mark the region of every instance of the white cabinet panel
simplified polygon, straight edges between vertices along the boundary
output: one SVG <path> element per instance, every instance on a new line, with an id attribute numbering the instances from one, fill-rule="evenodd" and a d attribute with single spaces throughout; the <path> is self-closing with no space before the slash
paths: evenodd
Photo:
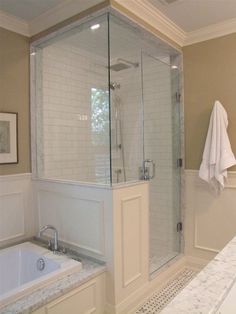
<path id="1" fill-rule="evenodd" d="M 91 280 L 79 287 L 46 305 L 45 307 L 35 311 L 33 314 L 103 314 L 104 312 L 105 297 L 104 293 L 105 283 L 105 274 L 102 274 L 97 277 Z"/>
<path id="2" fill-rule="evenodd" d="M 121 222 L 121 226 L 122 230 L 121 234 L 122 238 L 122 253 L 123 275 L 123 287 L 127 286 L 141 276 L 141 263 L 142 245 L 141 241 L 142 235 L 141 214 L 142 210 L 141 205 L 141 195 L 137 195 L 130 198 L 122 199 L 121 214 L 122 215 Z"/>
<path id="3" fill-rule="evenodd" d="M 89 314 L 96 313 L 96 283 L 92 283 L 80 289 L 74 291 L 69 294 L 68 294 L 54 302 L 46 306 L 46 313 L 49 314 L 63 314 L 67 313 L 74 314 Z"/>

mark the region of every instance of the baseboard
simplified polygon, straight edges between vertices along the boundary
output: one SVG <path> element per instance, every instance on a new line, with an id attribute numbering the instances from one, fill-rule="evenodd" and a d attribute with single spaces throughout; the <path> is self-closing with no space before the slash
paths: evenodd
<path id="1" fill-rule="evenodd" d="M 179 272 L 185 267 L 189 267 L 195 270 L 199 271 L 207 265 L 210 260 L 203 259 L 190 256 L 182 256 L 174 263 L 167 266 L 157 273 L 157 276 L 153 278 L 139 289 L 129 296 L 124 300 L 120 303 L 116 305 L 106 304 L 106 309 L 105 314 L 131 314 L 135 312 L 135 309 L 139 308 L 145 301 L 147 299 L 155 292 L 162 289 L 166 282 L 170 280 L 176 276 L 178 272 Z"/>
<path id="2" fill-rule="evenodd" d="M 185 256 L 180 257 L 175 263 L 171 264 L 163 269 L 164 270 L 159 271 L 156 277 L 151 279 L 139 289 L 130 295 L 125 299 L 117 305 L 106 304 L 105 310 L 106 308 L 105 314 L 124 314 L 133 313 L 134 309 L 139 307 L 150 295 L 160 289 L 162 289 L 166 282 L 176 275 L 183 267 L 187 266 L 187 261 Z"/>
<path id="3" fill-rule="evenodd" d="M 193 269 L 199 270 L 203 269 L 211 260 L 210 258 L 209 260 L 196 257 L 190 256 L 185 256 L 187 266 L 190 267 L 195 268 Z"/>

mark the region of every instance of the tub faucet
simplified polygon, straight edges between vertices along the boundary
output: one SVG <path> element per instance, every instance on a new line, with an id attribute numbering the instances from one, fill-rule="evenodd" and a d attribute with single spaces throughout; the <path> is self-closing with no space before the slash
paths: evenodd
<path id="1" fill-rule="evenodd" d="M 39 237 L 42 237 L 43 233 L 47 230 L 49 229 L 54 231 L 54 239 L 52 247 L 53 252 L 54 251 L 58 251 L 59 247 L 58 249 L 58 232 L 56 228 L 54 226 L 50 225 L 46 225 L 42 227 L 39 232 Z"/>

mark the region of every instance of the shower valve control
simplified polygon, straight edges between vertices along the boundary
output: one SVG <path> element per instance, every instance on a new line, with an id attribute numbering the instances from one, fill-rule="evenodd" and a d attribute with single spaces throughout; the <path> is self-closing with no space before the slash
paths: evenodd
<path id="1" fill-rule="evenodd" d="M 143 161 L 143 166 L 141 168 L 141 179 L 144 180 L 150 180 L 154 178 L 155 176 L 155 165 L 154 161 L 150 159 L 147 159 Z M 152 172 L 151 170 L 152 167 Z"/>

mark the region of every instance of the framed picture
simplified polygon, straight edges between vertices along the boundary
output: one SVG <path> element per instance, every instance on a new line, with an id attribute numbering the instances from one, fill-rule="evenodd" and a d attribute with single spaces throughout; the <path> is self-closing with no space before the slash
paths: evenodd
<path id="1" fill-rule="evenodd" d="M 18 163 L 18 153 L 17 132 L 17 126 L 18 114 L 16 113 L 0 112 L 0 164 Z"/>

